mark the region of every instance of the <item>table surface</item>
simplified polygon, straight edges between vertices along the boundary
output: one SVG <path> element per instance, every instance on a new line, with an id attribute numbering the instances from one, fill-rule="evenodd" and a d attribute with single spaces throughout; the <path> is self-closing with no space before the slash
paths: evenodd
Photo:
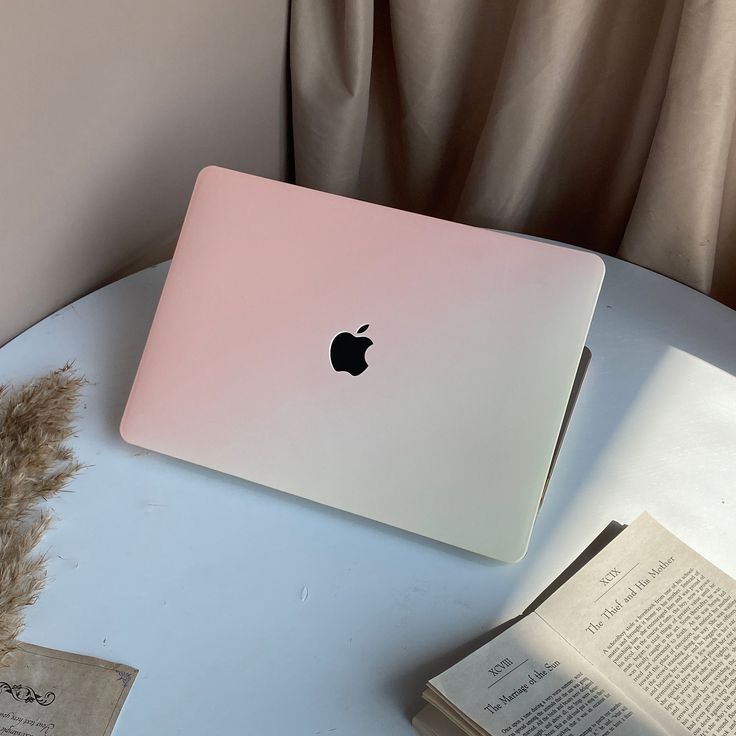
<path id="1" fill-rule="evenodd" d="M 468 653 L 491 626 L 519 612 L 612 518 L 627 523 L 645 510 L 728 573 L 736 577 L 736 493 L 736 313 L 690 289 L 638 267 L 608 257 L 607 275 L 588 341 L 594 356 L 525 560 L 516 565 L 499 564 L 428 540 L 124 444 L 117 428 L 168 266 L 149 269 L 102 289 L 57 312 L 0 349 L 0 380 L 19 383 L 72 360 L 92 383 L 86 388 L 74 445 L 81 460 L 91 465 L 54 504 L 58 521 L 42 543 L 49 556 L 49 581 L 37 604 L 28 610 L 26 641 L 135 665 L 141 672 L 117 725 L 116 736 L 151 734 L 413 734 L 410 723 L 425 681 Z"/>

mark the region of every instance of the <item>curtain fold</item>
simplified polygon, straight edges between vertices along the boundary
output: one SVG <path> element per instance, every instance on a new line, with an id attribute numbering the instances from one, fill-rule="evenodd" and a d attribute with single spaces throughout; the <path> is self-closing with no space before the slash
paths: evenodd
<path id="1" fill-rule="evenodd" d="M 736 2 L 725 0 L 346 0 L 292 0 L 290 50 L 295 179 L 302 185 L 463 222 L 551 238 L 619 256 L 673 277 L 736 307 Z"/>

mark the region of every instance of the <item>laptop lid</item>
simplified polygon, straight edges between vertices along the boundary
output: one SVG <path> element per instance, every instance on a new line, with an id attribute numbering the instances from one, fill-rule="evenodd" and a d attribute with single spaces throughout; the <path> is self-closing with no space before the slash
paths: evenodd
<path id="1" fill-rule="evenodd" d="M 132 443 L 502 560 L 515 562 L 525 554 L 603 276 L 603 261 L 595 255 L 396 210 L 210 166 L 200 173 L 121 425 L 121 434 Z"/>

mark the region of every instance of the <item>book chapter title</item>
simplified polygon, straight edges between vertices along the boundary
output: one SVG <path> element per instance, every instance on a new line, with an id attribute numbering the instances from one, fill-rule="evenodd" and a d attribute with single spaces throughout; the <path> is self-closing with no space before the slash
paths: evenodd
<path id="1" fill-rule="evenodd" d="M 665 560 L 658 560 L 657 564 L 650 569 L 645 577 L 641 577 L 629 586 L 625 594 L 621 594 L 601 610 L 597 621 L 590 621 L 585 630 L 593 635 L 599 631 L 642 591 L 674 562 L 674 555 Z M 599 582 L 607 589 L 603 595 L 620 581 L 620 578 L 629 573 L 621 573 L 617 568 L 613 568 L 600 578 Z"/>

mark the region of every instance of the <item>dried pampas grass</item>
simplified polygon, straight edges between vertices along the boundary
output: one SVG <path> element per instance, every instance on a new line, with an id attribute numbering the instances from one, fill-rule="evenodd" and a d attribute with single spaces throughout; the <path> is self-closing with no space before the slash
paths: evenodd
<path id="1" fill-rule="evenodd" d="M 74 412 L 84 381 L 69 364 L 14 391 L 0 384 L 0 664 L 13 648 L 23 625 L 23 609 L 34 602 L 45 581 L 45 557 L 32 553 L 50 523 L 49 510 L 40 508 L 40 503 L 59 493 L 81 468 L 72 451 L 65 443 L 72 436 Z"/>

